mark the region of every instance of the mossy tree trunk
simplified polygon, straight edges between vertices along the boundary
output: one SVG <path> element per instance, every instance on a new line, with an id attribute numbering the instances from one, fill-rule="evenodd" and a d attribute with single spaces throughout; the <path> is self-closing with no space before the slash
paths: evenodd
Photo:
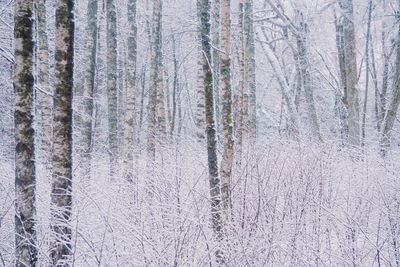
<path id="1" fill-rule="evenodd" d="M 74 52 L 73 48 L 74 36 L 73 9 L 73 0 L 56 0 L 56 7 L 55 65 L 55 80 L 53 130 L 53 173 L 51 197 L 51 223 L 52 235 L 50 257 L 53 266 L 67 266 L 71 264 L 72 246 L 71 240 L 72 236 L 71 222 L 72 202 L 72 103 L 73 81 L 73 58 Z"/>
<path id="2" fill-rule="evenodd" d="M 34 81 L 32 70 L 34 46 L 33 37 L 33 1 L 25 0 L 17 0 L 15 4 L 15 24 L 14 33 L 15 55 L 14 75 L 15 109 L 14 114 L 15 136 L 15 242 L 16 248 L 15 252 L 16 258 L 15 266 L 36 266 L 38 252 L 36 246 L 37 240 L 35 227 L 36 205 L 36 188 L 35 163 L 33 117 L 34 110 L 33 97 L 33 91 Z"/>

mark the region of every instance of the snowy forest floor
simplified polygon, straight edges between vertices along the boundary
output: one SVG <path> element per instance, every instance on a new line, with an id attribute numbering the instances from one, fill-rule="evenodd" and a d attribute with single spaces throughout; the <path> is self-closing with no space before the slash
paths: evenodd
<path id="1" fill-rule="evenodd" d="M 92 179 L 73 178 L 74 199 L 72 227 L 74 231 L 73 246 L 73 266 L 211 266 L 216 248 L 223 247 L 228 266 L 399 266 L 400 262 L 400 168 L 400 151 L 394 151 L 384 159 L 375 151 L 366 148 L 362 151 L 342 149 L 331 143 L 315 145 L 280 140 L 272 137 L 259 140 L 258 144 L 244 149 L 241 167 L 235 164 L 232 182 L 232 207 L 231 221 L 225 224 L 225 241 L 216 243 L 210 224 L 209 188 L 205 146 L 191 139 L 183 139 L 179 145 L 165 146 L 158 155 L 157 165 L 151 178 L 147 173 L 145 151 L 137 157 L 136 177 L 131 184 L 118 177 L 111 182 L 108 176 L 109 156 L 94 153 L 92 163 Z M 14 250 L 13 201 L 14 176 L 12 158 L 0 161 L 0 171 L 3 177 L 0 181 L 0 266 L 12 266 Z M 39 165 L 37 171 L 37 201 L 38 243 L 40 247 L 40 266 L 48 266 L 50 182 L 43 174 L 43 166 Z"/>

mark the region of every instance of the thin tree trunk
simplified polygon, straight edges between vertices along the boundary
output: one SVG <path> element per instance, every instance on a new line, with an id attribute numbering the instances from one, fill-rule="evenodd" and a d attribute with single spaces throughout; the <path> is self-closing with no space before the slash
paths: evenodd
<path id="1" fill-rule="evenodd" d="M 365 144 L 365 138 L 366 136 L 365 131 L 366 123 L 367 103 L 368 98 L 369 82 L 369 45 L 370 39 L 371 25 L 372 5 L 372 0 L 369 0 L 368 13 L 368 14 L 367 34 L 366 39 L 365 58 L 366 70 L 366 79 L 365 90 L 363 108 L 362 116 L 361 143 L 363 147 Z"/>
<path id="2" fill-rule="evenodd" d="M 211 207 L 212 227 L 218 241 L 222 241 L 223 226 L 221 212 L 221 199 L 220 182 L 218 172 L 218 162 L 216 150 L 216 134 L 214 122 L 214 108 L 213 85 L 213 74 L 211 66 L 211 55 L 210 32 L 210 0 L 197 0 L 198 15 L 200 22 L 200 26 L 202 50 L 202 62 L 204 77 L 205 111 L 206 125 L 207 147 L 208 160 L 209 180 L 211 203 Z M 223 260 L 223 253 L 221 249 L 217 249 L 216 253 L 217 261 L 221 263 Z"/>
<path id="3" fill-rule="evenodd" d="M 239 53 L 238 57 L 239 73 L 239 86 L 237 96 L 237 102 L 235 105 L 237 109 L 236 116 L 235 143 L 236 151 L 236 161 L 238 166 L 242 165 L 241 164 L 242 150 L 243 143 L 244 119 L 248 117 L 245 116 L 246 112 L 244 96 L 247 92 L 245 92 L 245 64 L 244 58 L 245 54 L 244 31 L 244 4 L 242 0 L 239 4 Z"/>
<path id="4" fill-rule="evenodd" d="M 245 47 L 245 79 L 246 83 L 245 85 L 246 89 L 245 90 L 246 94 L 244 96 L 244 104 L 246 111 L 246 116 L 245 121 L 248 121 L 247 127 L 246 127 L 250 137 L 254 142 L 257 134 L 257 109 L 256 92 L 255 53 L 255 36 L 253 18 L 253 0 L 246 0 L 244 7 L 244 21 Z"/>
<path id="5" fill-rule="evenodd" d="M 74 34 L 73 11 L 73 0 L 58 0 L 56 3 L 56 34 L 55 38 L 56 42 L 55 47 L 56 54 L 54 107 L 53 134 L 53 175 L 51 196 L 52 210 L 52 214 L 51 227 L 53 232 L 50 255 L 53 266 L 68 266 L 70 262 L 72 243 L 71 245 L 72 231 L 70 225 L 72 206 L 72 103 L 73 81 L 73 58 L 74 52 L 73 48 Z"/>
<path id="6" fill-rule="evenodd" d="M 86 28 L 85 61 L 87 60 L 87 64 L 85 66 L 83 77 L 83 84 L 82 89 L 78 88 L 76 91 L 76 95 L 81 104 L 80 108 L 76 114 L 76 126 L 80 132 L 80 139 L 77 146 L 80 158 L 77 173 L 83 177 L 90 178 L 92 145 L 93 123 L 93 114 L 94 110 L 93 103 L 95 81 L 96 67 L 97 39 L 97 22 L 98 0 L 90 0 L 88 3 L 88 12 L 87 10 L 88 19 Z"/>
<path id="7" fill-rule="evenodd" d="M 339 118 L 340 122 L 340 128 L 342 140 L 343 143 L 347 143 L 348 139 L 349 130 L 348 129 L 348 97 L 346 81 L 345 57 L 344 50 L 344 43 L 343 26 L 341 21 L 337 17 L 335 12 L 334 15 L 335 19 L 336 37 L 336 45 L 338 52 L 338 58 L 340 74 L 340 81 L 341 89 L 342 93 L 337 102 Z"/>
<path id="8" fill-rule="evenodd" d="M 164 104 L 162 69 L 162 28 L 162 0 L 153 0 L 153 7 L 152 29 L 151 38 L 151 55 L 150 80 L 148 110 L 148 129 L 147 136 L 148 156 L 149 164 L 148 168 L 153 169 L 153 164 L 155 160 L 156 152 L 156 137 L 158 131 L 162 136 L 165 131 L 165 109 L 159 106 Z"/>
<path id="9" fill-rule="evenodd" d="M 152 58 L 156 73 L 153 77 L 154 78 L 153 83 L 157 92 L 157 104 L 156 108 L 157 116 L 157 128 L 161 138 L 163 139 L 166 135 L 166 119 L 165 100 L 163 80 L 163 69 L 162 46 L 162 20 L 163 0 L 154 0 L 153 13 L 152 35 L 153 41 L 152 43 L 155 57 Z"/>
<path id="10" fill-rule="evenodd" d="M 16 266 L 36 266 L 38 252 L 36 245 L 37 240 L 35 227 L 36 205 L 36 188 L 35 165 L 33 117 L 34 112 L 33 93 L 34 80 L 32 72 L 33 55 L 34 51 L 33 32 L 33 1 L 21 0 L 17 0 L 15 4 L 15 12 L 14 41 L 15 47 L 14 60 L 14 76 L 15 108 L 14 115 L 15 137 L 15 244 Z"/>
<path id="11" fill-rule="evenodd" d="M 230 186 L 231 180 L 233 159 L 234 155 L 233 148 L 234 143 L 233 138 L 232 100 L 231 77 L 231 62 L 230 58 L 231 40 L 230 0 L 222 0 L 221 9 L 221 20 L 222 24 L 221 33 L 221 48 L 222 52 L 221 59 L 221 87 L 223 111 L 223 131 L 224 135 L 223 139 L 224 147 L 224 151 L 221 166 L 221 193 L 224 210 L 228 210 L 231 206 L 230 191 L 231 190 Z"/>
<path id="12" fill-rule="evenodd" d="M 126 88 L 126 104 L 124 130 L 124 159 L 126 176 L 125 179 L 132 182 L 133 181 L 134 165 L 134 161 L 133 152 L 135 140 L 135 106 L 137 89 L 136 91 L 136 76 L 137 70 L 136 66 L 137 56 L 137 36 L 136 13 L 136 0 L 128 0 L 128 21 L 129 25 L 128 30 L 128 38 L 127 42 L 128 46 L 127 53 Z"/>
<path id="13" fill-rule="evenodd" d="M 172 112 L 171 116 L 170 135 L 171 140 L 172 138 L 174 133 L 175 127 L 176 118 L 177 102 L 177 95 L 179 83 L 178 76 L 178 61 L 176 53 L 176 41 L 174 36 L 172 37 L 173 47 L 173 58 L 174 74 L 173 83 L 172 102 Z"/>
<path id="14" fill-rule="evenodd" d="M 219 136 L 222 131 L 222 125 L 221 102 L 221 98 L 220 85 L 221 81 L 220 74 L 220 56 L 221 34 L 221 0 L 212 0 L 211 3 L 211 33 L 212 51 L 213 81 L 214 99 L 216 123 L 217 138 L 219 141 Z"/>
<path id="15" fill-rule="evenodd" d="M 379 132 L 381 132 L 383 127 L 383 123 L 386 111 L 387 97 L 387 92 L 389 76 L 389 72 L 390 60 L 394 46 L 393 47 L 390 51 L 390 52 L 387 51 L 388 49 L 386 45 L 386 39 L 387 25 L 384 18 L 383 18 L 382 23 L 382 27 L 381 44 L 382 48 L 383 60 L 384 61 L 383 66 L 382 85 L 378 100 L 379 107 L 379 113 L 378 128 Z M 384 14 L 387 14 L 387 8 L 386 1 L 383 1 L 383 10 Z"/>
<path id="16" fill-rule="evenodd" d="M 204 129 L 206 128 L 205 119 L 206 119 L 205 110 L 205 93 L 204 82 L 203 59 L 203 51 L 201 45 L 201 31 L 199 31 L 199 46 L 198 50 L 197 71 L 197 94 L 196 117 L 196 124 L 197 128 L 196 130 L 196 134 L 199 140 L 203 140 L 205 137 L 205 133 Z"/>
<path id="17" fill-rule="evenodd" d="M 398 32 L 395 47 L 396 45 L 396 54 L 395 69 L 394 80 L 392 86 L 393 97 L 388 105 L 383 123 L 382 131 L 381 144 L 383 152 L 390 146 L 390 137 L 396 117 L 398 109 L 400 102 L 400 16 L 398 13 L 396 16 L 398 27 Z M 400 0 L 398 2 L 398 7 L 400 10 Z"/>
<path id="18" fill-rule="evenodd" d="M 113 179 L 118 168 L 118 160 L 119 154 L 118 147 L 118 100 L 117 77 L 117 23 L 115 1 L 113 0 L 106 0 L 107 24 L 107 82 L 108 104 L 108 121 L 109 135 L 110 163 L 110 177 Z"/>
<path id="19" fill-rule="evenodd" d="M 355 32 L 353 10 L 353 0 L 340 0 L 339 4 L 343 13 L 342 18 L 343 32 L 344 48 L 343 48 L 345 63 L 345 68 L 346 76 L 345 80 L 347 95 L 348 118 L 349 140 L 350 145 L 356 146 L 360 145 L 360 124 L 359 99 L 357 85 L 358 80 L 357 73 L 356 50 Z"/>

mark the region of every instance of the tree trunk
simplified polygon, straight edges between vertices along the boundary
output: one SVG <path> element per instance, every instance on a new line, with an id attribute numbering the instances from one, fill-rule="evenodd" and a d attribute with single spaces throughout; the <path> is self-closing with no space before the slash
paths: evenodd
<path id="1" fill-rule="evenodd" d="M 115 1 L 113 0 L 106 0 L 107 24 L 107 81 L 108 103 L 108 118 L 109 138 L 110 160 L 110 176 L 112 180 L 116 173 L 118 166 L 119 149 L 118 148 L 118 101 L 117 78 L 117 23 Z"/>
<path id="2" fill-rule="evenodd" d="M 396 17 L 398 26 L 398 32 L 395 47 L 396 45 L 396 52 L 395 71 L 394 78 L 392 86 L 392 91 L 393 93 L 392 98 L 388 106 L 386 111 L 382 129 L 381 145 L 384 152 L 390 145 L 390 137 L 396 117 L 398 109 L 400 102 L 400 17 L 399 13 L 396 13 Z M 398 1 L 398 7 L 400 10 L 400 1 Z"/>
<path id="3" fill-rule="evenodd" d="M 148 167 L 152 169 L 155 160 L 156 144 L 156 139 L 157 133 L 161 133 L 163 136 L 166 132 L 165 118 L 164 97 L 163 90 L 162 45 L 162 0 L 153 0 L 153 7 L 152 29 L 151 42 L 151 55 L 150 80 L 148 110 L 148 131 L 147 135 L 148 157 L 149 163 L 152 163 Z"/>
<path id="4" fill-rule="evenodd" d="M 53 105 L 52 92 L 49 86 L 49 57 L 47 33 L 46 13 L 45 0 L 35 0 L 35 8 L 36 34 L 37 38 L 36 47 L 37 55 L 36 60 L 37 76 L 36 85 L 39 90 L 36 90 L 37 94 L 37 105 L 36 109 L 41 111 L 37 113 L 39 120 L 39 134 L 41 139 L 40 148 L 43 154 L 39 159 L 43 163 L 46 168 L 46 175 L 51 175 L 51 151 L 52 129 L 52 103 Z"/>
<path id="5" fill-rule="evenodd" d="M 340 79 L 341 93 L 340 97 L 337 97 L 336 104 L 339 116 L 341 136 L 343 144 L 347 143 L 349 131 L 348 126 L 348 103 L 346 79 L 345 59 L 344 48 L 344 43 L 343 26 L 341 21 L 337 17 L 335 12 L 334 15 L 335 19 L 336 37 L 336 45 L 338 52 L 338 58 L 340 74 Z"/>
<path id="6" fill-rule="evenodd" d="M 357 85 L 358 80 L 357 73 L 356 52 L 355 29 L 354 25 L 353 6 L 352 0 L 340 0 L 339 2 L 342 12 L 343 37 L 344 45 L 343 49 L 345 64 L 345 80 L 347 95 L 348 118 L 349 140 L 350 145 L 356 146 L 360 145 L 360 124 L 359 99 Z"/>
<path id="7" fill-rule="evenodd" d="M 241 163 L 242 151 L 243 140 L 244 124 L 244 119 L 247 118 L 246 114 L 247 105 L 247 101 L 245 105 L 244 95 L 248 93 L 245 90 L 245 63 L 244 58 L 245 54 L 244 31 L 244 4 L 242 0 L 239 4 L 239 53 L 238 57 L 239 73 L 239 86 L 237 96 L 235 101 L 235 105 L 237 109 L 235 121 L 236 125 L 235 134 L 236 160 L 238 167 Z M 237 98 L 237 104 L 236 102 Z"/>
<path id="8" fill-rule="evenodd" d="M 56 24 L 55 49 L 56 53 L 55 60 L 55 83 L 53 133 L 53 174 L 51 198 L 52 208 L 52 216 L 51 227 L 53 232 L 50 255 L 53 266 L 69 266 L 72 253 L 71 246 L 72 231 L 70 225 L 72 205 L 72 103 L 73 81 L 73 58 L 74 52 L 73 48 L 74 34 L 73 11 L 73 0 L 58 0 L 56 3 Z"/>
<path id="9" fill-rule="evenodd" d="M 173 59 L 174 73 L 173 82 L 172 103 L 172 109 L 170 129 L 170 137 L 172 141 L 172 139 L 175 129 L 176 120 L 177 100 L 177 96 L 179 84 L 179 76 L 178 72 L 179 70 L 178 61 L 176 53 L 176 43 L 175 36 L 172 37 L 173 49 Z"/>
<path id="10" fill-rule="evenodd" d="M 216 142 L 216 134 L 214 122 L 214 108 L 213 85 L 213 74 L 210 62 L 211 62 L 210 26 L 210 0 L 197 0 L 198 15 L 200 22 L 200 26 L 202 50 L 202 60 L 204 84 L 205 106 L 206 125 L 207 147 L 208 160 L 209 180 L 211 203 L 211 207 L 212 227 L 218 241 L 222 240 L 222 233 L 223 229 L 221 213 L 221 201 L 220 182 L 218 172 L 218 164 Z M 216 252 L 217 262 L 223 262 L 223 255 L 222 250 L 218 249 Z"/>
<path id="11" fill-rule="evenodd" d="M 220 85 L 221 81 L 220 74 L 220 57 L 221 35 L 221 0 L 212 0 L 211 3 L 211 28 L 212 56 L 213 76 L 214 100 L 215 110 L 216 124 L 217 138 L 219 141 L 219 136 L 222 131 L 222 116 L 220 108 L 221 104 L 221 98 Z"/>
<path id="12" fill-rule="evenodd" d="M 196 123 L 197 125 L 196 134 L 199 139 L 199 140 L 203 140 L 205 137 L 204 132 L 205 134 L 204 128 L 205 130 L 205 121 L 206 117 L 205 112 L 205 93 L 204 82 L 203 59 L 203 50 L 201 44 L 201 36 L 202 34 L 200 30 L 199 32 L 199 46 L 198 50 L 197 71 L 197 94 L 196 117 Z"/>
<path id="13" fill-rule="evenodd" d="M 303 15 L 299 11 L 299 15 L 301 18 L 300 25 L 298 34 L 296 36 L 297 50 L 297 61 L 299 72 L 300 77 L 301 85 L 304 90 L 305 98 L 307 106 L 308 117 L 310 121 L 312 134 L 313 138 L 317 140 L 321 141 L 322 139 L 320 132 L 320 128 L 314 101 L 314 90 L 310 74 L 310 65 L 308 60 L 307 45 L 308 26 L 304 20 Z"/>
<path id="14" fill-rule="evenodd" d="M 364 147 L 365 143 L 365 139 L 366 135 L 365 133 L 366 123 L 367 103 L 368 98 L 369 82 L 369 76 L 370 72 L 369 65 L 369 46 L 371 30 L 371 25 L 372 5 L 372 0 L 369 0 L 368 9 L 368 17 L 367 32 L 366 41 L 365 54 L 366 74 L 366 79 L 365 90 L 363 108 L 362 116 L 361 135 L 361 143 Z"/>
<path id="15" fill-rule="evenodd" d="M 246 116 L 245 121 L 247 121 L 247 132 L 249 133 L 249 137 L 254 141 L 256 137 L 257 133 L 257 112 L 256 93 L 255 54 L 255 44 L 253 16 L 253 0 L 246 0 L 244 7 L 244 22 L 245 48 L 245 80 L 246 82 L 245 87 L 244 104 L 246 112 Z"/>
<path id="16" fill-rule="evenodd" d="M 153 12 L 153 16 L 152 35 L 153 40 L 152 44 L 155 51 L 153 51 L 155 57 L 152 58 L 156 73 L 153 77 L 154 78 L 153 83 L 157 92 L 157 105 L 156 109 L 157 113 L 157 124 L 158 132 L 163 139 L 166 135 L 166 119 L 165 100 L 163 80 L 163 70 L 162 47 L 162 8 L 163 0 L 154 0 Z"/>
<path id="17" fill-rule="evenodd" d="M 381 132 L 383 127 L 383 123 L 386 111 L 387 93 L 388 84 L 389 76 L 389 72 L 390 60 L 394 46 L 388 53 L 388 48 L 386 44 L 386 40 L 387 26 L 386 22 L 383 18 L 382 23 L 382 30 L 381 41 L 383 60 L 383 67 L 382 84 L 381 91 L 378 95 L 378 120 L 377 124 L 379 133 Z M 384 14 L 387 14 L 387 10 L 386 1 L 383 1 L 383 10 Z"/>
<path id="18" fill-rule="evenodd" d="M 77 89 L 76 93 L 80 106 L 76 116 L 76 126 L 80 132 L 80 136 L 77 147 L 80 160 L 77 171 L 80 176 L 90 178 L 92 145 L 93 123 L 93 113 L 94 109 L 93 104 L 96 68 L 97 36 L 97 22 L 98 0 L 89 0 L 87 13 L 88 19 L 86 28 L 85 59 L 86 62 L 83 77 L 83 84 L 81 90 Z"/>
<path id="19" fill-rule="evenodd" d="M 137 89 L 136 88 L 136 76 L 137 70 L 136 66 L 137 56 L 137 36 L 136 13 L 136 0 L 128 0 L 128 21 L 129 25 L 128 30 L 128 38 L 127 42 L 128 46 L 127 53 L 126 89 L 126 108 L 125 112 L 124 135 L 124 159 L 126 176 L 126 180 L 133 181 L 134 161 L 133 152 L 135 140 L 135 105 Z"/>
<path id="20" fill-rule="evenodd" d="M 15 53 L 14 78 L 15 106 L 14 116 L 15 134 L 15 240 L 16 266 L 36 266 L 38 252 L 36 245 L 37 240 L 35 227 L 36 205 L 36 199 L 35 195 L 36 191 L 35 163 L 34 142 L 33 115 L 34 111 L 33 106 L 33 92 L 34 80 L 32 72 L 33 54 L 34 50 L 33 33 L 33 1 L 21 0 L 17 0 L 15 4 L 15 18 L 14 35 Z"/>
<path id="21" fill-rule="evenodd" d="M 221 80 L 223 115 L 223 131 L 224 135 L 223 139 L 224 147 L 224 151 L 221 166 L 221 191 L 223 207 L 226 210 L 231 207 L 230 190 L 231 190 L 230 185 L 231 180 L 233 159 L 234 155 L 233 148 L 234 141 L 233 140 L 233 130 L 232 107 L 232 100 L 230 56 L 231 40 L 230 0 L 222 0 L 221 9 L 221 20 L 222 24 L 221 33 L 222 40 L 221 45 L 222 54 L 221 57 Z"/>

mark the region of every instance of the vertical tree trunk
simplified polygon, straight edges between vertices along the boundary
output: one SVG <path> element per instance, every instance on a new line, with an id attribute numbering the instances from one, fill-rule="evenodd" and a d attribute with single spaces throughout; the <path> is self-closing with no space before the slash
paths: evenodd
<path id="1" fill-rule="evenodd" d="M 51 226 L 53 233 L 50 256 L 53 266 L 68 266 L 70 262 L 72 244 L 71 243 L 72 231 L 70 225 L 72 206 L 72 102 L 73 80 L 73 58 L 74 52 L 73 48 L 74 34 L 73 11 L 73 0 L 58 0 L 56 3 L 56 34 L 55 38 L 56 42 L 55 47 L 56 54 L 54 107 L 53 134 L 53 174 L 51 198 L 52 208 L 52 217 Z"/>
<path id="2" fill-rule="evenodd" d="M 160 96 L 164 97 L 160 92 L 160 85 L 162 88 L 162 69 L 160 65 L 162 58 L 161 28 L 162 26 L 162 0 L 153 0 L 153 13 L 151 39 L 151 55 L 150 78 L 148 112 L 148 130 L 147 134 L 148 158 L 150 164 L 148 168 L 153 168 L 152 166 L 155 160 L 156 144 L 156 139 L 157 131 L 162 129 L 160 120 L 162 120 L 161 110 L 159 106 L 160 102 Z M 164 114 L 165 116 L 165 109 Z"/>
<path id="3" fill-rule="evenodd" d="M 367 103 L 368 98 L 369 82 L 369 76 L 370 72 L 369 65 L 369 49 L 370 35 L 371 25 L 372 5 L 372 0 L 369 0 L 368 9 L 368 17 L 367 32 L 366 41 L 365 54 L 366 74 L 366 78 L 365 91 L 364 98 L 362 115 L 361 136 L 361 143 L 364 147 L 365 143 L 365 139 L 366 135 L 365 133 L 366 123 Z"/>
<path id="4" fill-rule="evenodd" d="M 15 4 L 15 18 L 14 35 L 15 53 L 14 78 L 15 106 L 14 117 L 15 135 L 15 224 L 16 266 L 36 266 L 37 258 L 35 221 L 36 211 L 35 198 L 36 188 L 34 142 L 33 115 L 34 111 L 33 104 L 33 92 L 34 80 L 32 72 L 33 54 L 34 50 L 33 33 L 33 1 L 21 0 L 17 0 Z"/>
<path id="5" fill-rule="evenodd" d="M 297 58 L 298 62 L 297 62 L 300 73 L 300 77 L 301 85 L 304 90 L 305 98 L 307 106 L 308 116 L 311 126 L 312 136 L 317 140 L 322 141 L 319 124 L 316 110 L 314 100 L 314 90 L 310 74 L 310 65 L 308 59 L 307 48 L 307 44 L 308 24 L 304 21 L 303 16 L 299 10 L 299 14 L 301 18 L 299 30 L 298 34 L 296 36 L 296 40 L 298 53 Z"/>
<path id="6" fill-rule="evenodd" d="M 244 8 L 244 21 L 245 47 L 245 63 L 246 87 L 245 91 L 249 92 L 244 95 L 245 100 L 244 101 L 247 116 L 249 116 L 244 120 L 248 121 L 247 128 L 250 138 L 254 141 L 256 137 L 257 133 L 257 116 L 256 89 L 255 56 L 255 36 L 253 18 L 253 0 L 246 0 Z"/>
<path id="7" fill-rule="evenodd" d="M 353 10 L 353 0 L 340 0 L 339 3 L 343 13 L 342 18 L 343 32 L 344 48 L 343 48 L 345 63 L 345 70 L 346 74 L 345 81 L 347 93 L 348 120 L 349 140 L 350 145 L 356 146 L 360 145 L 360 124 L 359 99 L 357 85 L 357 73 L 356 50 L 355 32 Z"/>
<path id="8" fill-rule="evenodd" d="M 213 85 L 213 74 L 211 64 L 211 57 L 210 30 L 210 0 L 197 0 L 197 5 L 198 15 L 200 22 L 201 41 L 202 49 L 202 60 L 204 84 L 205 106 L 206 125 L 207 147 L 210 191 L 211 203 L 211 207 L 212 227 L 218 241 L 222 239 L 222 230 L 221 203 L 220 182 L 218 172 L 218 162 L 216 150 L 216 134 L 214 122 L 214 108 Z M 219 248 L 216 252 L 217 261 L 223 261 L 223 256 L 222 252 Z"/>
<path id="9" fill-rule="evenodd" d="M 221 81 L 220 76 L 220 60 L 221 62 L 220 56 L 221 34 L 221 0 L 212 0 L 211 3 L 211 29 L 212 55 L 213 83 L 215 112 L 216 122 L 217 139 L 219 140 L 219 135 L 221 131 L 222 127 L 222 116 L 220 107 L 221 105 L 221 98 L 220 85 Z"/>
<path id="10" fill-rule="evenodd" d="M 245 104 L 244 95 L 248 93 L 245 90 L 245 63 L 244 59 L 245 53 L 244 30 L 244 4 L 242 0 L 239 4 L 239 54 L 238 58 L 239 72 L 239 86 L 237 96 L 237 103 L 234 103 L 237 109 L 236 116 L 235 143 L 236 151 L 236 162 L 240 167 L 241 161 L 242 152 L 244 125 L 244 119 L 247 119 L 246 113 L 247 107 L 247 101 Z"/>
<path id="11" fill-rule="evenodd" d="M 398 32 L 395 47 L 396 45 L 396 52 L 395 71 L 394 78 L 392 86 L 392 90 L 393 94 L 390 103 L 388 104 L 383 123 L 382 131 L 381 144 L 383 152 L 390 146 L 390 136 L 398 110 L 400 102 L 400 17 L 399 13 L 396 13 L 396 17 L 398 26 Z M 398 2 L 398 7 L 400 10 L 400 0 Z"/>
<path id="12" fill-rule="evenodd" d="M 153 42 L 152 42 L 155 57 L 152 58 L 156 73 L 153 77 L 154 79 L 153 83 L 157 92 L 157 105 L 156 109 L 157 113 L 157 127 L 161 137 L 164 138 L 166 134 L 166 118 L 165 101 L 163 79 L 163 70 L 162 47 L 162 8 L 163 0 L 154 0 L 153 13 L 153 17 L 152 34 Z"/>
<path id="13" fill-rule="evenodd" d="M 98 0 L 88 0 L 88 9 L 87 13 L 88 19 L 86 28 L 85 59 L 86 62 L 83 77 L 83 84 L 81 88 L 77 88 L 76 92 L 76 96 L 80 102 L 80 108 L 75 116 L 76 120 L 76 125 L 80 132 L 80 139 L 77 145 L 80 160 L 77 173 L 83 177 L 90 177 L 91 162 L 93 122 L 93 111 L 94 109 L 93 104 L 95 80 L 96 68 L 97 36 L 97 22 Z"/>
<path id="14" fill-rule="evenodd" d="M 383 18 L 382 23 L 382 30 L 381 41 L 383 60 L 383 67 L 382 84 L 381 91 L 378 95 L 378 120 L 377 124 L 379 132 L 381 132 L 383 127 L 383 123 L 386 111 L 387 93 L 389 74 L 390 59 L 392 54 L 392 48 L 388 53 L 388 48 L 386 44 L 386 40 L 387 26 L 386 22 Z M 383 1 L 383 12 L 387 15 L 387 10 L 386 1 Z"/>
<path id="15" fill-rule="evenodd" d="M 205 121 L 206 117 L 205 112 L 205 94 L 204 81 L 203 60 L 203 56 L 204 58 L 203 51 L 201 45 L 201 30 L 199 33 L 199 46 L 198 50 L 197 71 L 197 94 L 196 117 L 196 127 L 197 125 L 196 133 L 199 140 L 203 140 L 205 137 L 204 132 L 205 134 L 204 128 L 205 130 Z"/>
<path id="16" fill-rule="evenodd" d="M 338 52 L 338 58 L 340 74 L 340 84 L 342 93 L 338 99 L 336 103 L 340 121 L 340 128 L 342 140 L 343 143 L 347 143 L 348 139 L 348 103 L 346 79 L 345 59 L 344 48 L 344 44 L 343 27 L 342 22 L 337 17 L 335 12 L 334 14 L 335 19 L 336 37 L 336 45 Z"/>
<path id="17" fill-rule="evenodd" d="M 128 30 L 128 37 L 127 44 L 128 44 L 127 55 L 126 88 L 126 108 L 125 112 L 124 135 L 124 157 L 126 177 L 125 177 L 128 181 L 132 181 L 133 177 L 134 162 L 133 151 L 135 139 L 135 102 L 137 90 L 136 87 L 136 76 L 137 70 L 136 66 L 137 56 L 137 36 L 136 13 L 136 0 L 128 0 L 128 21 L 129 25 Z"/>
<path id="18" fill-rule="evenodd" d="M 233 150 L 233 130 L 232 107 L 231 71 L 230 62 L 231 35 L 230 0 L 222 0 L 221 9 L 221 20 L 222 24 L 221 33 L 221 40 L 222 38 L 221 47 L 222 52 L 221 59 L 221 80 L 223 115 L 224 151 L 221 166 L 221 191 L 223 207 L 226 210 L 231 207 L 230 190 L 231 190 L 230 186 L 234 153 Z"/>
<path id="19" fill-rule="evenodd" d="M 173 82 L 172 103 L 172 112 L 171 116 L 170 135 L 171 140 L 172 138 L 174 133 L 176 121 L 177 100 L 177 96 L 179 84 L 179 79 L 178 81 L 179 76 L 178 71 L 179 70 L 178 61 L 176 53 L 176 43 L 175 36 L 172 37 L 173 47 L 173 59 L 174 73 Z"/>
<path id="20" fill-rule="evenodd" d="M 111 179 L 113 179 L 117 171 L 119 153 L 118 148 L 118 101 L 117 78 L 117 23 L 115 1 L 113 0 L 106 0 L 107 24 L 107 81 L 108 103 L 108 116 L 109 138 L 109 147 L 111 155 L 110 158 L 110 173 Z"/>
<path id="21" fill-rule="evenodd" d="M 35 14 L 37 43 L 36 41 L 37 61 L 36 65 L 37 69 L 37 76 L 36 85 L 39 89 L 37 92 L 37 105 L 36 109 L 40 111 L 38 114 L 39 119 L 40 139 L 41 137 L 40 147 L 44 154 L 39 159 L 46 167 L 47 176 L 51 174 L 51 150 L 52 128 L 52 93 L 49 87 L 49 57 L 47 33 L 46 13 L 45 0 L 35 0 Z"/>

